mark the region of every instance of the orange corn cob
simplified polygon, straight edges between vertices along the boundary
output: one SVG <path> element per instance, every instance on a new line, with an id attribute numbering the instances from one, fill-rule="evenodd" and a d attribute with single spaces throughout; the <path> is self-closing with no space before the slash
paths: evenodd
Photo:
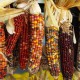
<path id="1" fill-rule="evenodd" d="M 30 14 L 30 53 L 29 64 L 28 68 L 30 73 L 32 73 L 32 74 L 37 72 L 39 69 L 41 59 L 42 55 L 42 45 L 43 47 L 42 43 L 44 35 L 44 19 L 42 15 L 40 14 Z"/>

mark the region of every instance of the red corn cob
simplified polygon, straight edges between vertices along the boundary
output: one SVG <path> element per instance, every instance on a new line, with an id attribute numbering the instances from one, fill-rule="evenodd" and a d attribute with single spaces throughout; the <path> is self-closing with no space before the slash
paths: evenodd
<path id="1" fill-rule="evenodd" d="M 22 30 L 24 19 L 23 20 L 24 14 L 22 14 L 16 17 L 14 17 L 14 20 L 15 32 L 13 35 L 8 34 L 8 36 L 6 41 L 7 45 L 6 43 L 6 48 L 7 58 L 9 59 L 10 63 L 9 65 L 11 65 L 9 66 L 13 68 L 13 51 L 16 45 L 16 43 L 20 36 Z"/>
<path id="2" fill-rule="evenodd" d="M 23 22 L 24 25 L 22 29 L 20 41 L 20 55 L 19 60 L 20 68 L 22 69 L 26 69 L 27 63 L 28 63 L 29 51 L 29 45 L 28 36 L 29 38 L 28 33 L 28 16 L 27 12 L 24 16 L 24 24 Z"/>
<path id="3" fill-rule="evenodd" d="M 7 67 L 6 69 L 7 65 L 7 60 L 5 56 L 6 51 L 5 48 L 6 50 L 5 45 L 5 33 L 3 28 L 0 28 L 0 79 L 4 78 L 5 75 L 6 77 L 7 71 L 6 72 Z M 2 27 L 3 25 L 0 23 L 0 24 Z"/>
<path id="4" fill-rule="evenodd" d="M 65 25 L 70 23 L 63 23 L 62 27 L 61 25 L 60 34 L 60 41 L 59 39 L 60 45 L 61 58 L 61 62 L 62 66 L 61 64 L 62 69 L 63 77 L 67 79 L 68 80 L 68 79 L 72 79 L 73 74 L 74 70 L 74 56 L 73 43 L 73 37 L 72 30 L 72 26 L 67 26 Z M 67 27 L 68 27 L 68 28 L 67 29 Z"/>
<path id="5" fill-rule="evenodd" d="M 24 19 L 22 18 L 25 16 L 21 15 L 14 18 L 15 31 L 16 32 L 12 35 L 9 35 L 6 42 L 7 42 L 7 51 L 6 49 L 7 55 L 10 55 L 12 52 L 14 48 L 19 37 L 22 30 L 23 24 Z"/>

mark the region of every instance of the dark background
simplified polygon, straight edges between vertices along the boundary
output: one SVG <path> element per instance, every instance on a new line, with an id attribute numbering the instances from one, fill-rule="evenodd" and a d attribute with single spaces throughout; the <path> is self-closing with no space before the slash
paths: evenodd
<path id="1" fill-rule="evenodd" d="M 78 8 L 75 7 L 70 9 L 73 16 L 73 22 L 72 23 L 74 27 L 76 38 L 77 42 L 74 46 L 74 64 L 76 68 L 76 66 L 77 55 L 78 49 L 78 42 L 80 35 L 79 36 L 80 29 L 79 31 L 80 23 L 79 18 L 80 12 Z"/>

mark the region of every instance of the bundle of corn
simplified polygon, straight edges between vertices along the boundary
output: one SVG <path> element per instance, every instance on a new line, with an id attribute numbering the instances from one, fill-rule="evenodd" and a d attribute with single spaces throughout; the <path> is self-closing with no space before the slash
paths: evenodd
<path id="1" fill-rule="evenodd" d="M 30 9 L 30 13 L 29 17 L 30 19 L 29 24 L 30 22 L 30 29 L 29 27 L 30 33 L 29 31 L 30 35 L 30 40 L 29 38 L 30 42 L 30 53 L 29 62 L 28 69 L 31 74 L 36 73 L 39 69 L 41 59 L 42 55 L 42 47 L 43 47 L 42 43 L 44 36 L 44 19 L 41 13 L 41 9 L 40 8 L 37 1 L 34 1 Z"/>
<path id="2" fill-rule="evenodd" d="M 52 0 L 54 1 L 50 0 L 52 3 L 53 1 L 57 4 L 58 10 L 55 5 L 54 7 L 54 3 L 53 2 L 53 7 L 51 7 L 56 9 L 53 9 L 54 19 L 55 17 L 57 21 L 59 26 L 61 26 L 63 23 L 63 26 L 65 22 L 72 23 L 72 15 L 68 9 L 69 8 L 76 6 L 80 6 L 80 0 L 74 1 L 76 0 Z M 70 43 L 72 46 L 71 50 L 72 48 L 71 52 L 72 50 L 71 55 L 74 56 L 73 52 L 74 54 L 73 50 L 73 46 L 71 42 Z M 68 76 L 73 75 L 73 66 L 74 66 L 73 64 L 72 67 L 71 74 L 68 74 L 70 75 Z M 68 59 L 71 60 L 68 62 L 72 62 L 72 65 L 73 63 L 73 60 L 72 59 Z M 68 57 L 70 56 L 66 56 L 66 59 L 70 58 Z M 68 68 L 66 65 L 66 71 L 67 71 L 67 67 Z M 63 75 L 67 73 L 68 72 L 63 72 L 65 73 Z M 58 17 L 56 14 L 58 13 Z M 64 27 L 65 31 L 66 31 L 66 30 Z M 69 32 L 69 27 L 68 30 Z M 63 64 L 62 67 L 64 66 Z M 57 13 L 56 12 L 57 9 Z M 60 12 L 60 16 L 59 14 Z M 63 35 L 62 37 L 64 37 Z M 66 35 L 65 37 L 67 37 Z M 61 44 L 60 46 L 62 46 Z M 66 63 L 68 63 L 67 61 Z M 64 71 L 64 69 L 62 70 Z M 67 9 L 66 10 L 66 8 L 67 8 Z M 51 13 L 50 14 L 51 16 Z M 57 16 L 57 17 L 56 18 L 56 16 Z M 48 17 L 47 16 L 47 18 L 48 18 Z M 71 34 L 71 36 L 72 36 L 72 35 Z M 63 40 L 64 40 L 64 39 L 63 38 Z M 72 41 L 73 41 L 73 40 L 72 39 Z M 69 45 L 68 46 L 69 48 Z M 64 45 L 64 47 L 65 47 L 65 46 Z M 63 50 L 62 49 L 62 51 L 63 51 Z M 63 54 L 62 53 L 62 55 L 63 55 Z M 62 57 L 61 56 L 61 58 L 62 58 Z"/>
<path id="3" fill-rule="evenodd" d="M 4 24 L 3 22 L 0 22 L 0 79 L 4 78 L 4 77 L 7 73 L 6 69 L 7 71 L 7 58 L 5 57 L 6 53 L 5 40 L 5 33 L 3 28 L 2 28 Z"/>
<path id="4" fill-rule="evenodd" d="M 64 15 L 66 15 L 67 19 L 65 18 L 65 19 L 63 19 L 63 21 L 60 20 L 60 23 L 62 22 L 63 25 L 64 26 L 64 29 L 62 29 L 61 33 L 60 33 L 60 37 L 62 37 L 60 38 L 60 44 L 62 40 L 62 45 L 60 45 L 61 46 L 61 49 L 60 49 L 61 51 L 62 70 L 63 70 L 63 76 L 68 77 L 69 78 L 69 76 L 72 76 L 74 71 L 73 72 L 74 62 L 73 62 L 73 58 L 74 58 L 74 52 L 73 52 L 73 43 L 72 42 L 73 40 L 71 40 L 72 35 L 71 34 L 70 35 L 68 34 L 69 32 L 72 33 L 73 30 L 71 30 L 71 32 L 69 31 L 69 25 L 68 28 L 66 27 L 64 22 L 70 23 L 71 24 L 72 23 L 72 17 L 71 16 L 73 15 L 70 12 L 68 9 L 73 7 L 79 7 L 80 6 L 80 0 L 58 0 L 57 2 L 56 1 L 55 2 L 59 8 L 60 8 L 62 11 L 63 9 L 66 10 L 67 9 L 67 11 L 66 14 L 64 14 L 65 11 L 63 13 L 61 12 L 61 15 L 60 18 L 63 17 Z M 71 62 L 72 63 L 72 65 L 70 65 L 70 67 L 67 66 L 68 62 Z M 71 48 L 71 55 L 69 55 L 70 51 L 68 52 L 68 49 L 70 49 Z M 64 64 L 64 61 L 66 61 L 66 64 Z M 69 72 L 71 70 L 70 74 L 66 72 Z M 78 61 L 79 61 L 79 57 L 78 57 Z M 71 44 L 71 46 L 69 45 L 68 44 Z M 68 41 L 65 41 L 65 40 L 68 40 Z M 66 58 L 63 60 L 63 58 Z M 69 61 L 66 61 L 66 60 L 69 60 Z M 63 68 L 65 66 L 66 68 Z M 62 56 L 64 57 L 62 58 Z M 79 67 L 79 65 L 77 67 Z M 67 45 L 66 45 L 67 42 Z M 68 19 L 68 18 L 70 18 Z M 71 47 L 69 48 L 69 47 Z M 67 50 L 65 51 L 65 50 Z M 66 54 L 66 53 L 68 53 Z M 71 67 L 71 69 L 70 68 Z M 67 75 L 67 74 L 69 74 Z M 66 19 L 66 20 L 65 19 Z M 62 28 L 62 27 L 61 27 Z M 67 31 L 68 30 L 68 31 Z M 69 38 L 68 37 L 69 37 Z M 75 41 L 75 40 L 74 40 Z M 64 45 L 63 45 L 64 44 Z M 65 52 L 64 52 L 65 51 Z M 66 51 L 67 51 L 67 52 Z M 63 54 L 62 53 L 63 53 Z M 64 53 L 65 53 L 65 54 Z M 79 56 L 79 55 L 78 55 Z M 71 57 L 70 56 L 71 56 Z M 73 56 L 73 57 L 72 56 Z M 79 64 L 79 63 L 78 63 Z M 64 64 L 64 65 L 63 65 Z M 71 67 L 72 66 L 72 67 Z M 79 68 L 78 68 L 79 69 Z M 69 70 L 68 69 L 69 69 Z M 65 74 L 65 75 L 64 74 Z M 66 75 L 66 76 L 65 76 Z"/>
<path id="5" fill-rule="evenodd" d="M 51 0 L 45 0 L 45 14 L 46 28 L 46 52 L 48 60 L 49 68 L 52 75 L 56 78 L 58 78 L 60 71 L 60 58 L 58 46 L 58 37 L 59 33 L 58 35 L 59 28 L 57 20 L 56 21 L 54 14 L 56 13 L 51 11 L 53 11 L 53 9 L 57 11 L 58 10 L 54 3 L 53 4 Z"/>

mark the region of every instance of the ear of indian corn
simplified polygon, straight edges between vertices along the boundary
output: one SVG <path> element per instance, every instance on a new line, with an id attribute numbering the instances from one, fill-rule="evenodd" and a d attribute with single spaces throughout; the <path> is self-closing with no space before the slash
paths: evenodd
<path id="1" fill-rule="evenodd" d="M 60 54 L 59 56 L 58 42 L 58 29 L 53 26 L 49 27 L 46 27 L 46 52 L 48 60 L 49 68 L 52 75 L 57 77 L 59 75 L 60 71 L 60 67 L 59 63 L 60 61 L 59 60 Z"/>
<path id="2" fill-rule="evenodd" d="M 40 14 L 30 14 L 30 40 L 29 38 L 30 42 L 30 55 L 28 68 L 29 72 L 33 74 L 34 73 L 36 73 L 39 69 L 41 59 L 42 55 L 42 47 L 43 47 L 42 43 L 44 36 L 44 19 L 42 15 Z"/>
<path id="3" fill-rule="evenodd" d="M 70 23 L 66 22 L 62 24 L 60 28 L 60 32 L 59 39 L 60 47 L 61 61 L 61 65 L 63 76 L 63 77 L 67 79 L 67 80 L 72 79 L 73 74 L 74 70 L 74 55 L 73 42 L 73 38 L 72 27 Z"/>
<path id="4" fill-rule="evenodd" d="M 28 19 L 29 21 L 28 17 L 28 13 L 25 13 L 23 19 L 24 17 L 23 27 L 21 32 L 20 41 L 20 49 L 19 60 L 20 68 L 24 70 L 24 68 L 25 70 L 28 62 L 29 54 L 29 42 L 28 29 L 29 28 L 28 23 Z"/>
<path id="5" fill-rule="evenodd" d="M 24 19 L 23 20 L 24 15 L 22 14 L 18 16 L 13 18 L 14 22 L 15 32 L 12 36 L 11 34 L 7 33 L 9 35 L 6 35 L 6 54 L 9 61 L 9 65 L 11 69 L 12 68 L 14 67 L 13 64 L 13 56 L 14 52 L 13 54 L 14 50 L 14 49 L 19 38 L 22 30 Z M 16 57 L 16 56 L 15 55 L 15 57 Z"/>
<path id="6" fill-rule="evenodd" d="M 0 79 L 1 79 L 5 78 L 3 77 L 6 76 L 7 72 L 7 58 L 5 57 L 6 53 L 5 38 L 5 35 L 4 28 L 2 28 L 4 25 L 4 23 L 0 22 Z"/>
<path id="7" fill-rule="evenodd" d="M 46 37 L 46 54 L 48 59 L 48 63 L 50 72 L 55 79 L 58 79 L 58 77 L 60 73 L 60 57 L 59 50 L 58 45 L 59 47 L 58 43 L 59 35 L 58 30 L 59 32 L 59 27 L 58 22 L 54 14 L 52 14 L 56 11 L 58 11 L 58 9 L 52 0 L 45 0 L 45 19 L 46 27 L 45 31 L 46 35 L 45 33 Z M 59 17 L 59 15 L 56 16 Z M 54 11 L 53 9 L 54 7 Z"/>

